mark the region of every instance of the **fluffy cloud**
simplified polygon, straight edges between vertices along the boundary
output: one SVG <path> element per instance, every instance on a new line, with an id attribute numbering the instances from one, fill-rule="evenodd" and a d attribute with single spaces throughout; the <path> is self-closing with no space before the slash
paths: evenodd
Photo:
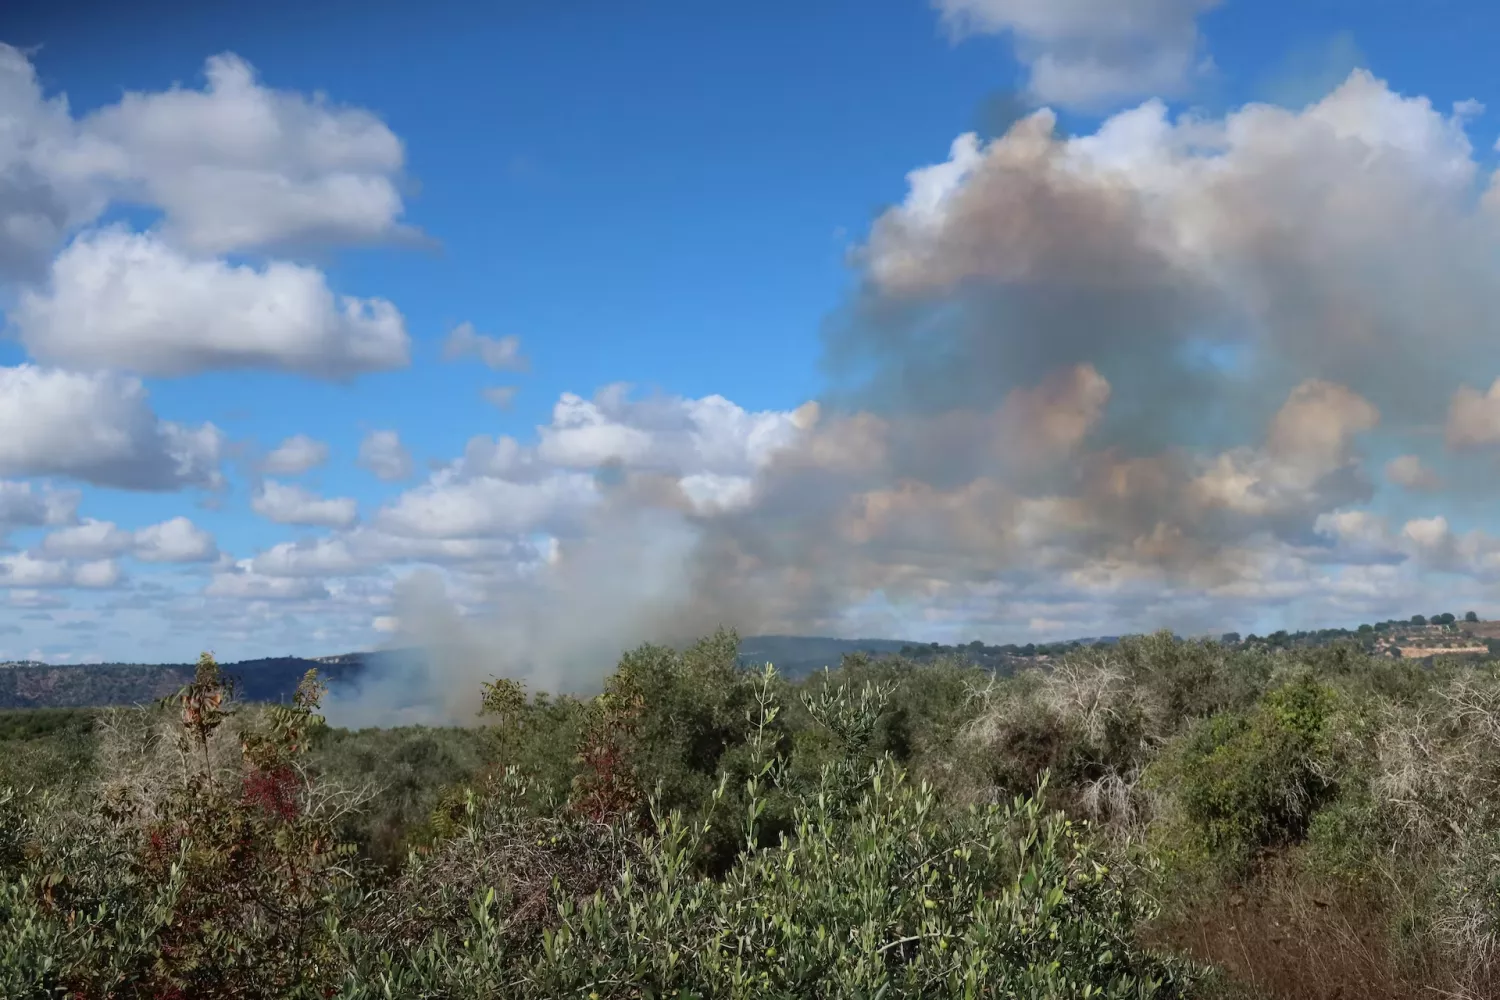
<path id="1" fill-rule="evenodd" d="M 358 504 L 353 498 L 324 498 L 298 486 L 268 480 L 262 484 L 252 497 L 251 506 L 255 513 L 277 523 L 308 526 L 349 527 L 358 519 Z"/>
<path id="2" fill-rule="evenodd" d="M 33 66 L 20 49 L 0 44 L 0 118 L 5 124 L 0 130 L 0 279 L 33 279 L 43 272 L 46 262 L 69 230 L 102 212 L 106 199 L 86 175 L 81 177 L 67 170 L 60 159 L 75 143 L 73 124 L 64 99 L 45 100 Z"/>
<path id="3" fill-rule="evenodd" d="M 71 524 L 75 519 L 80 496 L 76 491 L 62 491 L 34 488 L 32 483 L 0 480 L 0 528 L 53 526 Z"/>
<path id="4" fill-rule="evenodd" d="M 512 406 L 519 387 L 512 386 L 494 386 L 483 388 L 482 393 L 484 399 L 492 405 L 502 410 L 509 410 Z"/>
<path id="5" fill-rule="evenodd" d="M 153 93 L 128 92 L 120 101 L 88 116 L 81 124 L 84 137 L 100 147 L 101 173 L 143 200 L 163 207 L 171 237 L 202 252 L 217 253 L 311 241 L 338 243 L 373 240 L 394 235 L 403 205 L 395 183 L 405 158 L 400 140 L 370 112 L 263 87 L 246 61 L 229 54 L 211 57 L 205 65 L 206 89 L 175 89 Z"/>
<path id="6" fill-rule="evenodd" d="M 72 575 L 72 582 L 75 587 L 94 589 L 106 589 L 116 586 L 121 580 L 123 575 L 117 563 L 110 558 L 82 563 L 75 568 Z"/>
<path id="7" fill-rule="evenodd" d="M 708 514 L 747 503 L 755 473 L 794 442 L 803 427 L 813 419 L 808 410 L 752 413 L 717 395 L 694 400 L 674 397 L 632 398 L 625 385 L 604 388 L 591 401 L 567 392 L 558 400 L 550 423 L 539 428 L 536 448 L 524 447 L 511 438 L 471 440 L 462 459 L 424 485 L 402 495 L 375 515 L 375 526 L 394 537 L 438 539 L 478 539 L 532 532 L 575 531 L 588 512 L 607 498 L 595 474 L 646 477 L 633 482 L 660 502 Z"/>
<path id="8" fill-rule="evenodd" d="M 64 98 L 45 99 L 26 54 L 10 46 L 0 46 L 0 104 L 8 124 L 0 138 L 0 273 L 31 277 L 70 230 L 98 216 L 112 198 L 156 206 L 164 213 L 162 232 L 176 247 L 211 254 L 312 243 L 366 242 L 398 235 L 402 201 L 396 186 L 405 157 L 399 139 L 371 113 L 264 87 L 246 62 L 228 53 L 206 61 L 206 88 L 130 93 L 80 119 L 73 119 Z"/>
<path id="9" fill-rule="evenodd" d="M 1194 484 L 1208 502 L 1239 513 L 1260 516 L 1293 510 L 1318 512 L 1354 500 L 1367 499 L 1368 485 L 1360 480 L 1352 452 L 1353 436 L 1371 430 L 1379 420 L 1376 409 L 1348 388 L 1321 381 L 1308 381 L 1297 387 L 1274 419 L 1266 445 L 1260 450 L 1241 449 L 1222 455 Z"/>
<path id="10" fill-rule="evenodd" d="M 694 473 L 682 477 L 679 481 L 679 486 L 696 513 L 709 514 L 742 508 L 754 501 L 755 483 L 751 477 L 726 475 L 711 473 Z"/>
<path id="11" fill-rule="evenodd" d="M 26 291 L 12 315 L 22 341 L 36 358 L 77 368 L 114 367 L 152 375 L 176 376 L 213 369 L 268 368 L 327 378 L 344 378 L 364 372 L 401 367 L 408 362 L 409 340 L 401 314 L 387 301 L 334 295 L 320 272 L 300 265 L 274 262 L 260 268 L 180 255 L 156 237 L 113 228 L 80 236 L 54 262 L 46 291 Z"/>
<path id="12" fill-rule="evenodd" d="M 328 445 L 305 435 L 298 434 L 285 440 L 265 458 L 260 467 L 263 472 L 274 475 L 299 475 L 325 463 L 329 455 Z"/>
<path id="13" fill-rule="evenodd" d="M 257 574 L 269 577 L 339 577 L 360 574 L 374 570 L 376 565 L 356 557 L 346 540 L 335 538 L 279 543 L 268 550 L 255 556 L 249 563 L 250 569 Z"/>
<path id="14" fill-rule="evenodd" d="M 44 536 L 39 551 L 47 556 L 64 559 L 97 559 L 118 555 L 130 549 L 135 541 L 131 533 L 120 529 L 111 522 L 87 518 L 77 525 L 53 531 Z"/>
<path id="15" fill-rule="evenodd" d="M 218 553 L 212 536 L 181 516 L 133 532 L 122 530 L 113 523 L 89 518 L 76 525 L 49 532 L 41 541 L 37 551 L 44 556 L 62 559 L 101 560 L 127 554 L 146 562 L 181 563 L 211 561 Z"/>
<path id="16" fill-rule="evenodd" d="M 1317 533 L 1345 545 L 1374 549 L 1388 548 L 1392 543 L 1389 527 L 1385 519 L 1367 510 L 1351 509 L 1320 514 L 1315 525 Z"/>
<path id="17" fill-rule="evenodd" d="M 1221 0 L 933 0 L 949 27 L 960 33 L 1009 33 L 1014 39 L 1018 59 L 1029 69 L 1031 93 L 1041 101 L 1087 108 L 1119 98 L 1178 93 L 1204 63 L 1196 18 L 1220 4 Z"/>
<path id="18" fill-rule="evenodd" d="M 749 412 L 719 395 L 690 400 L 666 397 L 631 400 L 627 386 L 609 386 L 590 400 L 565 392 L 554 407 L 551 424 L 539 428 L 538 457 L 546 463 L 566 468 L 592 468 L 614 463 L 626 468 L 744 475 L 764 465 L 777 451 L 785 448 L 796 438 L 799 417 L 793 412 Z"/>
<path id="19" fill-rule="evenodd" d="M 1436 473 L 1425 464 L 1420 456 L 1412 454 L 1399 456 L 1389 461 L 1385 468 L 1386 478 L 1392 483 L 1410 490 L 1435 491 L 1442 488 L 1442 482 Z"/>
<path id="20" fill-rule="evenodd" d="M 366 435 L 359 448 L 358 461 L 361 466 L 383 481 L 392 482 L 408 479 L 412 475 L 413 465 L 411 456 L 400 440 L 398 432 L 391 430 L 373 430 Z"/>
<path id="21" fill-rule="evenodd" d="M 146 527 L 133 534 L 133 556 L 142 561 L 162 563 L 183 563 L 210 562 L 218 556 L 218 550 L 212 535 L 180 516 L 158 524 Z"/>
<path id="22" fill-rule="evenodd" d="M 1301 111 L 1251 104 L 1219 120 L 1171 117 L 1158 101 L 1121 113 L 1090 135 L 1060 139 L 1052 113 L 1039 111 L 990 144 L 961 136 L 947 162 L 913 172 L 906 202 L 879 218 L 865 251 L 871 289 L 857 322 L 834 336 L 832 360 L 848 371 L 873 364 L 903 394 L 947 392 L 954 405 L 1008 388 L 995 372 L 1026 383 L 1064 366 L 1091 362 L 1127 400 L 1176 384 L 1144 413 L 1139 427 L 1178 433 L 1175 421 L 1216 401 L 1203 396 L 1214 376 L 1188 360 L 1203 346 L 1239 356 L 1246 373 L 1288 384 L 1312 377 L 1348 385 L 1387 414 L 1434 420 L 1467 348 L 1492 326 L 1500 293 L 1475 262 L 1490 259 L 1497 233 L 1471 196 L 1478 169 L 1460 117 L 1440 114 L 1426 100 L 1402 98 L 1366 72 L 1357 72 L 1327 98 Z M 931 322 L 942 322 L 941 349 L 932 350 Z"/>
<path id="23" fill-rule="evenodd" d="M 557 473 L 533 482 L 517 482 L 488 476 L 453 482 L 439 481 L 407 492 L 376 515 L 375 524 L 391 534 L 410 537 L 462 539 L 552 529 L 568 524 L 596 498 L 594 477 L 581 473 Z"/>
<path id="24" fill-rule="evenodd" d="M 255 572 L 246 560 L 214 575 L 205 590 L 206 596 L 244 601 L 303 601 L 329 597 L 329 589 L 321 582 L 313 579 L 292 577 L 269 577 Z"/>
<path id="25" fill-rule="evenodd" d="M 281 543 L 253 557 L 249 563 L 254 572 L 267 576 L 303 576 L 329 578 L 381 574 L 398 564 L 467 565 L 483 564 L 489 570 L 509 569 L 515 570 L 543 559 L 544 554 L 533 540 L 525 538 L 440 538 L 397 535 L 378 528 L 362 526 L 336 536 Z"/>
<path id="26" fill-rule="evenodd" d="M 24 365 L 0 370 L 0 425 L 10 430 L 0 441 L 0 474 L 66 476 L 99 485 L 138 490 L 175 490 L 186 486 L 215 487 L 222 483 L 219 471 L 224 444 L 222 433 L 211 424 L 190 427 L 159 419 L 150 409 L 147 393 L 139 381 L 106 373 L 75 373 Z"/>
<path id="27" fill-rule="evenodd" d="M 526 362 L 520 353 L 520 339 L 514 335 L 497 338 L 479 334 L 470 322 L 463 322 L 453 329 L 444 343 L 443 356 L 447 361 L 472 356 L 476 357 L 485 365 L 494 370 L 525 370 Z"/>
<path id="28" fill-rule="evenodd" d="M 1500 538 L 1480 527 L 1461 533 L 1455 531 L 1445 515 L 1438 515 L 1411 519 L 1401 526 L 1398 542 L 1405 554 L 1422 569 L 1490 584 L 1500 582 Z M 1424 582 L 1431 586 L 1437 582 L 1429 573 Z"/>
<path id="29" fill-rule="evenodd" d="M 379 509 L 369 523 L 320 538 L 277 544 L 248 560 L 241 568 L 259 577 L 333 580 L 386 574 L 392 566 L 410 564 L 446 567 L 483 593 L 529 577 L 555 560 L 558 534 L 584 541 L 611 516 L 610 510 L 665 504 L 668 510 L 709 518 L 742 507 L 752 499 L 755 471 L 789 447 L 796 436 L 814 421 L 814 407 L 795 412 L 750 413 L 719 397 L 632 399 L 624 387 L 609 387 L 590 401 L 564 394 L 549 424 L 538 429 L 538 445 L 529 448 L 511 438 L 471 440 L 463 457 Z M 215 594 L 246 583 L 219 582 Z M 624 439 L 639 443 L 623 449 L 607 444 Z M 405 459 L 391 472 L 410 473 Z"/>
<path id="30" fill-rule="evenodd" d="M 0 586 L 22 588 L 47 588 L 69 586 L 72 582 L 72 568 L 64 561 L 37 558 L 25 553 L 0 557 Z"/>
<path id="31" fill-rule="evenodd" d="M 1451 536 L 1449 525 L 1446 518 L 1440 515 L 1435 517 L 1415 519 L 1408 522 L 1403 526 L 1403 535 L 1424 549 L 1436 549 L 1445 543 Z"/>
<path id="32" fill-rule="evenodd" d="M 1446 425 L 1446 438 L 1450 447 L 1459 448 L 1482 446 L 1500 442 L 1500 379 L 1496 379 L 1487 392 L 1481 392 L 1469 386 L 1462 386 L 1456 390 L 1451 400 Z"/>
<path id="33" fill-rule="evenodd" d="M 62 560 L 35 557 L 25 552 L 0 558 L 0 587 L 29 589 L 76 587 L 98 589 L 113 587 L 120 582 L 122 575 L 117 564 L 111 559 L 102 559 L 75 564 Z M 12 602 L 17 594 L 13 589 Z"/>

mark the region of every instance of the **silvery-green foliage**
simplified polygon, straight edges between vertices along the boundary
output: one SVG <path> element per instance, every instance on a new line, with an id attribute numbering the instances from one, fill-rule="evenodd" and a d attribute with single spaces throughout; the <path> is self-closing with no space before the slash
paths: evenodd
<path id="1" fill-rule="evenodd" d="M 943 808 L 932 788 L 913 784 L 888 760 L 869 766 L 849 807 L 840 809 L 834 797 L 847 791 L 838 764 L 826 768 L 822 788 L 796 805 L 793 829 L 774 847 L 758 847 L 752 824 L 775 761 L 757 754 L 759 765 L 749 780 L 749 828 L 739 860 L 723 878 L 710 878 L 695 869 L 696 851 L 713 821 L 689 822 L 678 812 L 660 817 L 611 885 L 584 899 L 559 891 L 556 922 L 542 932 L 539 947 L 527 949 L 506 932 L 505 899 L 491 890 L 475 895 L 467 925 L 404 955 L 370 952 L 356 959 L 348 997 L 396 996 L 645 998 L 650 997 L 960 998 L 1185 997 L 1194 979 L 1187 968 L 1144 951 L 1135 941 L 1136 926 L 1154 912 L 1151 901 L 1094 853 L 1082 827 L 1043 810 L 1036 795 L 962 811 Z M 813 709 L 857 738 L 866 719 L 878 712 L 879 692 L 830 693 Z M 766 683 L 757 696 L 761 723 L 769 725 L 776 712 Z"/>

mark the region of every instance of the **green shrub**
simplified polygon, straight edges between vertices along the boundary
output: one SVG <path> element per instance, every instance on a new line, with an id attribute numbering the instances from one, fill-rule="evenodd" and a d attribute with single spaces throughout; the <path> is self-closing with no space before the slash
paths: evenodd
<path id="1" fill-rule="evenodd" d="M 1135 942 L 1136 925 L 1155 911 L 1149 896 L 1101 859 L 1081 828 L 1058 814 L 1046 814 L 1035 796 L 1007 804 L 949 810 L 929 786 L 913 786 L 889 757 L 869 768 L 851 789 L 849 765 L 861 760 L 880 713 L 882 690 L 869 685 L 857 696 L 845 689 L 809 699 L 808 711 L 829 723 L 848 756 L 828 764 L 817 787 L 794 797 L 790 829 L 766 847 L 759 827 L 769 786 L 785 775 L 771 731 L 778 714 L 768 677 L 758 687 L 750 757 L 752 773 L 743 787 L 738 859 L 720 878 L 697 867 L 704 839 L 730 805 L 724 781 L 715 789 L 713 815 L 698 821 L 657 811 L 653 829 L 626 848 L 616 825 L 596 826 L 592 850 L 575 814 L 542 820 L 512 809 L 498 826 L 476 819 L 454 844 L 502 843 L 511 857 L 526 854 L 530 876 L 550 871 L 557 920 L 535 940 L 515 934 L 516 900 L 536 891 L 521 889 L 511 862 L 501 885 L 474 893 L 466 920 L 419 945 L 367 937 L 350 944 L 351 981 L 344 996 L 517 997 L 1170 997 L 1187 995 L 1195 979 L 1189 967 L 1144 950 Z M 623 861 L 614 878 L 587 897 L 580 893 L 579 858 L 602 856 Z M 426 877 L 420 860 L 412 878 L 417 885 L 445 881 Z M 490 815 L 471 804 L 470 817 Z"/>
<path id="2" fill-rule="evenodd" d="M 1270 984 L 1285 941 L 1314 927 L 1341 934 L 1371 956 L 1328 976 L 1298 995 L 1402 995 L 1397 978 L 1468 996 L 1497 995 L 1499 957 L 1500 681 L 1490 666 L 1385 662 L 1351 647 L 1234 650 L 1157 635 L 1063 655 L 1042 669 L 1006 679 L 957 662 L 858 657 L 798 683 L 737 667 L 733 633 L 721 633 L 682 652 L 649 645 L 627 653 L 598 698 L 552 698 L 500 679 L 485 688 L 485 715 L 468 728 L 330 732 L 317 717 L 314 678 L 291 707 L 236 706 L 211 660 L 169 706 L 77 714 L 13 714 L 0 724 L 0 996 L 102 998 L 419 997 L 1029 997 L 1210 995 L 1196 970 L 1141 946 L 1143 929 Z M 1182 879 L 1139 881 L 1161 859 Z"/>
<path id="3" fill-rule="evenodd" d="M 1237 868 L 1243 867 L 1257 852 L 1301 840 L 1316 810 L 1335 795 L 1330 724 L 1337 697 L 1332 689 L 1305 676 L 1267 694 L 1251 711 L 1217 714 L 1193 727 L 1155 767 L 1151 784 L 1172 803 L 1193 838 L 1210 856 Z"/>
<path id="4" fill-rule="evenodd" d="M 1308 825 L 1304 860 L 1313 874 L 1356 885 L 1367 883 L 1383 874 L 1383 854 L 1386 838 L 1376 803 L 1366 795 L 1351 793 L 1338 797 L 1315 813 Z"/>
<path id="5" fill-rule="evenodd" d="M 1162 707 L 1165 728 L 1174 732 L 1183 721 L 1201 718 L 1215 713 L 1246 708 L 1265 690 L 1277 663 L 1275 656 L 1262 650 L 1237 651 L 1211 641 L 1185 641 L 1174 638 L 1170 632 L 1164 631 L 1148 636 L 1127 637 L 1121 641 L 1115 655 L 1134 684 L 1150 692 L 1152 700 Z"/>
<path id="6" fill-rule="evenodd" d="M 363 808 L 348 815 L 340 836 L 359 845 L 362 851 L 380 865 L 400 865 L 410 848 L 430 835 L 427 822 L 450 791 L 477 780 L 489 757 L 485 732 L 475 728 L 404 727 L 390 730 L 320 730 L 307 759 L 308 770 L 321 782 L 365 790 Z"/>

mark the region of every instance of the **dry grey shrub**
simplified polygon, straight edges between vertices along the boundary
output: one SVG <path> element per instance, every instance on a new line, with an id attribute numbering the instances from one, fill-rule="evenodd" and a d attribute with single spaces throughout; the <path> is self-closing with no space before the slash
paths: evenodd
<path id="1" fill-rule="evenodd" d="M 1011 736 L 1043 725 L 1052 727 L 1079 752 L 1086 765 L 1071 789 L 1077 809 L 1091 822 L 1116 834 L 1127 835 L 1140 830 L 1151 816 L 1151 804 L 1139 783 L 1141 772 L 1163 740 L 1167 712 L 1154 693 L 1134 682 L 1121 663 L 1106 652 L 1091 650 L 1067 656 L 1048 670 L 1030 670 L 1008 680 L 971 688 L 969 697 L 982 703 L 977 715 L 965 726 L 960 738 L 976 749 L 997 749 L 1007 745 Z M 1054 775 L 1055 783 L 1070 776 Z"/>
<path id="2" fill-rule="evenodd" d="M 1473 825 L 1460 830 L 1438 875 L 1433 921 L 1433 929 L 1466 992 L 1476 996 L 1494 996 L 1493 988 L 1500 987 L 1500 832 L 1492 821 Z"/>
<path id="3" fill-rule="evenodd" d="M 1494 678 L 1465 673 L 1438 690 L 1435 705 L 1423 706 L 1386 702 L 1378 706 L 1374 740 L 1376 770 L 1370 786 L 1379 807 L 1395 819 L 1401 841 L 1415 848 L 1445 840 L 1472 824 L 1477 815 L 1487 814 L 1500 788 L 1500 685 Z"/>
<path id="4" fill-rule="evenodd" d="M 237 705 L 201 745 L 183 739 L 183 727 L 175 711 L 153 707 L 112 708 L 102 711 L 96 725 L 96 795 L 141 829 L 163 818 L 162 808 L 173 793 L 194 778 L 207 778 L 211 784 L 226 791 L 238 789 L 246 771 L 244 737 L 269 724 L 265 705 Z M 302 809 L 307 817 L 336 824 L 357 813 L 379 796 L 380 789 L 375 783 L 347 784 L 321 777 L 315 782 L 303 781 Z M 300 760 L 291 765 L 299 771 L 306 769 Z"/>
<path id="5" fill-rule="evenodd" d="M 160 819 L 157 810 L 166 789 L 178 787 L 193 775 L 211 775 L 217 783 L 225 784 L 241 770 L 240 735 L 245 720 L 239 715 L 230 715 L 195 754 L 181 738 L 181 726 L 172 712 L 152 707 L 106 709 L 96 722 L 96 763 L 98 791 L 103 801 L 127 809 L 144 824 Z"/>
<path id="6" fill-rule="evenodd" d="M 1455 977 L 1454 997 L 1494 996 L 1500 978 L 1500 680 L 1487 673 L 1466 670 L 1437 688 L 1429 704 L 1381 700 L 1370 714 L 1368 733 L 1371 799 L 1382 827 L 1386 854 L 1374 864 L 1403 911 L 1428 913 L 1433 940 Z M 1354 743 L 1359 734 L 1344 734 Z"/>
<path id="7" fill-rule="evenodd" d="M 1450 832 L 1455 813 L 1463 811 L 1462 788 L 1468 778 L 1459 768 L 1459 755 L 1448 741 L 1443 717 L 1437 710 L 1386 703 L 1379 706 L 1374 741 L 1376 769 L 1370 786 L 1379 810 L 1394 819 L 1399 841 L 1415 848 L 1432 844 Z"/>
<path id="8" fill-rule="evenodd" d="M 471 921 L 470 901 L 492 889 L 506 902 L 500 936 L 519 941 L 537 932 L 554 917 L 560 900 L 583 901 L 616 882 L 626 863 L 641 863 L 640 847 L 623 825 L 592 821 L 580 816 L 536 817 L 524 805 L 529 789 L 519 770 L 512 768 L 491 778 L 484 789 L 468 793 L 457 834 L 441 841 L 424 855 L 414 855 L 397 880 L 380 894 L 385 898 L 369 910 L 375 917 L 361 929 L 385 946 L 413 945 L 440 931 L 456 935 Z"/>
<path id="9" fill-rule="evenodd" d="M 1432 825 L 1445 824 L 1453 836 L 1438 876 L 1438 891 L 1433 923 L 1438 939 L 1461 972 L 1462 982 L 1477 995 L 1491 995 L 1500 978 L 1500 822 L 1500 708 L 1500 683 L 1494 676 L 1471 673 L 1460 676 L 1441 692 L 1441 739 L 1427 756 L 1435 761 L 1421 774 L 1435 790 L 1440 809 L 1433 809 Z"/>

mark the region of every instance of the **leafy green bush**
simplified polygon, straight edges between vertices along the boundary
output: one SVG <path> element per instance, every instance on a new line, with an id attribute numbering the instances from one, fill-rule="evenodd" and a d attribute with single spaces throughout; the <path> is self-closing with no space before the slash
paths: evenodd
<path id="1" fill-rule="evenodd" d="M 1477 998 L 1499 987 L 1500 681 L 1490 666 L 1383 661 L 1352 647 L 1232 648 L 1156 635 L 1062 655 L 1042 669 L 1008 678 L 954 660 L 856 657 L 799 682 L 739 668 L 727 631 L 682 651 L 647 645 L 627 654 L 596 698 L 551 697 L 499 679 L 484 689 L 484 715 L 467 728 L 331 732 L 317 718 L 315 677 L 290 707 L 237 704 L 211 659 L 169 705 L 85 714 L 17 714 L 0 720 L 0 996 L 101 998 L 829 996 L 942 997 L 1201 996 L 1209 987 L 1194 968 L 1141 945 L 1164 941 L 1288 996 L 1408 996 L 1407 983 Z M 1161 861 L 1176 878 L 1140 880 Z M 1330 966 L 1338 948 L 1362 953 Z"/>
<path id="2" fill-rule="evenodd" d="M 346 996 L 683 997 L 1165 997 L 1186 995 L 1195 979 L 1188 967 L 1145 951 L 1134 941 L 1134 927 L 1154 910 L 1147 895 L 1100 859 L 1080 828 L 1025 796 L 1005 805 L 946 810 L 932 788 L 912 785 L 888 758 L 867 770 L 851 790 L 845 762 L 830 762 L 815 793 L 797 797 L 790 828 L 774 846 L 763 846 L 759 826 L 769 784 L 785 775 L 770 732 L 778 713 L 768 678 L 759 685 L 751 755 L 754 771 L 745 783 L 738 859 L 721 878 L 701 872 L 695 862 L 718 815 L 696 822 L 657 810 L 652 831 L 624 842 L 616 824 L 596 828 L 597 846 L 590 852 L 574 816 L 530 821 L 512 809 L 498 828 L 476 818 L 458 844 L 500 841 L 508 852 L 532 859 L 527 871 L 554 871 L 551 896 L 559 919 L 530 942 L 514 933 L 518 899 L 530 897 L 513 873 L 499 889 L 475 894 L 466 923 L 415 947 L 369 937 L 350 948 L 356 972 Z M 874 728 L 883 691 L 867 686 L 857 697 L 844 689 L 811 700 L 809 710 L 838 727 L 854 761 Z M 586 897 L 579 892 L 578 862 L 559 863 L 569 855 L 619 857 L 624 863 L 611 881 Z M 728 803 L 722 781 L 712 799 L 721 809 Z"/>
<path id="3" fill-rule="evenodd" d="M 1242 868 L 1257 852 L 1301 840 L 1316 810 L 1335 796 L 1330 724 L 1337 701 L 1337 692 L 1305 675 L 1269 693 L 1251 711 L 1218 713 L 1195 726 L 1159 762 L 1151 779 L 1154 787 L 1172 802 L 1191 835 L 1210 856 Z"/>
<path id="4" fill-rule="evenodd" d="M 68 708 L 41 708 L 0 710 L 0 742 L 9 743 L 56 736 L 87 737 L 93 730 L 97 711 L 92 709 Z"/>
<path id="5" fill-rule="evenodd" d="M 1007 804 L 953 808 L 874 747 L 895 685 L 823 686 L 799 702 L 835 749 L 811 786 L 793 776 L 775 673 L 719 675 L 717 649 L 709 643 L 677 661 L 649 649 L 632 658 L 580 720 L 578 778 L 562 808 L 542 813 L 518 765 L 504 766 L 466 793 L 454 830 L 425 853 L 413 853 L 393 880 L 357 860 L 338 835 L 361 798 L 324 783 L 309 763 L 315 746 L 330 745 L 315 709 L 320 690 L 310 674 L 293 704 L 250 711 L 238 705 L 209 656 L 167 712 L 138 713 L 109 720 L 99 795 L 83 801 L 7 792 L 0 796 L 0 992 L 23 997 L 645 997 L 649 996 L 922 997 L 1181 996 L 1195 982 L 1190 968 L 1140 948 L 1134 929 L 1154 908 L 1139 887 L 1105 862 L 1085 830 L 1026 796 Z M 503 683 L 488 691 L 501 745 L 521 731 L 504 727 L 537 707 Z M 673 809 L 641 779 L 681 796 L 711 760 L 732 756 L 702 801 Z M 685 735 L 656 730 L 660 755 L 637 742 L 648 727 L 662 727 L 661 702 L 697 721 Z M 727 865 L 711 865 L 716 836 L 736 845 Z M 771 804 L 780 803 L 786 821 L 772 824 Z"/>
<path id="6" fill-rule="evenodd" d="M 452 788 L 477 781 L 489 758 L 487 734 L 479 728 L 402 727 L 397 729 L 352 731 L 321 729 L 315 737 L 305 766 L 322 783 L 366 790 L 364 808 L 347 816 L 340 838 L 358 844 L 363 852 L 379 864 L 399 867 L 409 850 L 429 837 L 428 820 Z"/>

